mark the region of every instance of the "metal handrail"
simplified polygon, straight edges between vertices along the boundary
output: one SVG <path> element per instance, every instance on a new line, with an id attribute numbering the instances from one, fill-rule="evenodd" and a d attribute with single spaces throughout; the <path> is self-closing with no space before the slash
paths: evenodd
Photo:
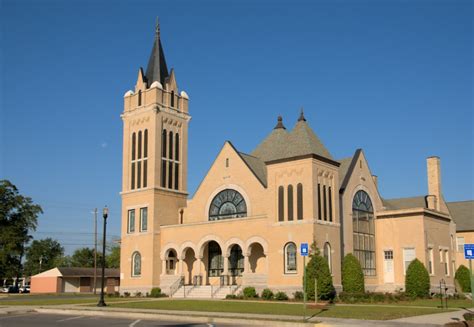
<path id="1" fill-rule="evenodd" d="M 180 276 L 178 280 L 177 280 L 172 284 L 170 286 L 170 297 L 174 297 L 172 296 L 177 292 L 180 287 L 184 285 L 184 276 Z"/>

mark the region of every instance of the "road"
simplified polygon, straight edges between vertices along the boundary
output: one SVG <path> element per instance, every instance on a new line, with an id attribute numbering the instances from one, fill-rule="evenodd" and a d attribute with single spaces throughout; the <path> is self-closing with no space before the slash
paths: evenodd
<path id="1" fill-rule="evenodd" d="M 177 322 L 161 320 L 144 320 L 117 318 L 97 317 L 70 315 L 57 315 L 33 313 L 26 313 L 24 314 L 16 314 L 0 316 L 0 327 L 48 327 L 52 326 L 65 327 L 83 327 L 87 326 L 114 327 L 152 327 L 165 326 L 169 327 L 173 326 L 190 327 L 244 327 L 244 325 L 216 324 L 190 323 Z"/>

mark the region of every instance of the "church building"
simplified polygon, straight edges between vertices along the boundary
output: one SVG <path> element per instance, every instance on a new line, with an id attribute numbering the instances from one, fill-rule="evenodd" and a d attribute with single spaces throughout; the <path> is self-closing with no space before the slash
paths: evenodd
<path id="1" fill-rule="evenodd" d="M 145 294 L 156 286 L 172 297 L 199 297 L 220 298 L 240 292 L 245 286 L 254 286 L 259 292 L 264 288 L 285 292 L 291 297 L 295 291 L 302 291 L 303 261 L 300 251 L 301 243 L 315 243 L 328 262 L 336 290 L 341 291 L 341 261 L 350 252 L 358 258 L 364 272 L 366 289 L 372 291 L 397 291 L 403 289 L 406 269 L 413 259 L 418 258 L 428 270 L 433 291 L 437 289 L 442 278 L 450 289 L 454 288 L 456 228 L 442 194 L 440 157 L 426 158 L 428 180 L 427 193 L 417 197 L 394 199 L 384 199 L 379 191 L 377 178 L 369 168 L 368 159 L 360 148 L 346 158 L 334 158 L 311 127 L 303 113 L 284 121 L 280 116 L 275 122 L 275 126 L 251 153 L 242 153 L 229 142 L 225 143 L 193 196 L 189 196 L 187 187 L 188 163 L 188 129 L 191 118 L 188 93 L 179 89 L 174 69 L 168 70 L 158 25 L 147 69 L 139 69 L 135 88 L 124 94 L 123 127 L 123 160 L 120 291 Z"/>

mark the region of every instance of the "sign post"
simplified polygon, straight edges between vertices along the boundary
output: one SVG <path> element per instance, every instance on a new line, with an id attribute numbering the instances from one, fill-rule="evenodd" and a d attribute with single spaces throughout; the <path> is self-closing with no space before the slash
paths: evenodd
<path id="1" fill-rule="evenodd" d="M 308 255 L 309 250 L 308 243 L 301 243 L 300 250 L 300 252 L 303 257 L 303 271 L 304 275 L 303 282 L 304 305 L 304 315 L 303 319 L 305 322 L 306 318 L 306 303 L 307 299 L 306 288 L 306 265 L 305 260 Z"/>
<path id="2" fill-rule="evenodd" d="M 469 259 L 470 280 L 471 288 L 471 296 L 472 302 L 474 305 L 474 278 L 472 264 L 472 259 L 474 259 L 474 244 L 465 244 L 464 247 L 464 253 L 465 259 Z"/>

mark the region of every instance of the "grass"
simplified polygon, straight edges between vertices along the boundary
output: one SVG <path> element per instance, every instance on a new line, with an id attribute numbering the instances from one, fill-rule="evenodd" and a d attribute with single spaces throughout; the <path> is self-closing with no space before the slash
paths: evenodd
<path id="1" fill-rule="evenodd" d="M 303 316 L 303 304 L 272 303 L 239 301 L 210 301 L 188 300 L 160 300 L 158 301 L 122 303 L 114 303 L 109 306 L 119 308 L 151 309 L 165 310 L 194 311 L 221 312 L 234 313 L 242 313 L 261 314 Z M 413 316 L 443 312 L 443 310 L 431 307 L 423 308 L 397 306 L 397 307 L 371 305 L 363 306 L 331 306 L 326 309 L 322 309 L 308 308 L 307 315 L 323 317 L 346 318 L 377 320 L 386 320 Z"/>
<path id="2" fill-rule="evenodd" d="M 38 305 L 46 305 L 79 304 L 91 304 L 99 302 L 99 297 L 85 296 L 79 296 L 70 298 L 66 297 L 62 298 L 61 296 L 52 297 L 54 296 L 41 297 L 37 296 L 23 296 L 16 299 L 2 300 L 0 297 L 0 305 L 7 306 Z M 109 298 L 105 297 L 105 302 L 126 301 L 130 299 L 114 297 Z"/>

